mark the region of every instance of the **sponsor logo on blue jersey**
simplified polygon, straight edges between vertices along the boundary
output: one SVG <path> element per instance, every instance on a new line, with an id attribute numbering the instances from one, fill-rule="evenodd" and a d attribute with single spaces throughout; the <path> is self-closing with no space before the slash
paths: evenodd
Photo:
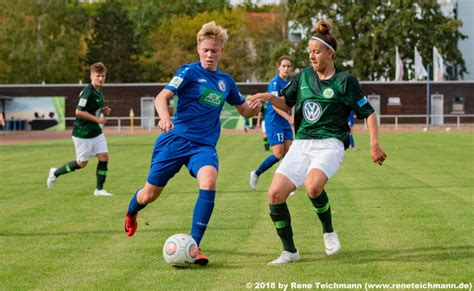
<path id="1" fill-rule="evenodd" d="M 212 106 L 218 107 L 219 106 L 224 102 L 225 98 L 225 96 L 221 93 L 207 88 L 203 88 L 199 101 L 202 103 Z"/>

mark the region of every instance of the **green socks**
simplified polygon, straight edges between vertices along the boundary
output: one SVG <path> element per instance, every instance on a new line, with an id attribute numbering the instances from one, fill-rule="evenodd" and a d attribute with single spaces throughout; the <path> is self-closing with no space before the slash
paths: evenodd
<path id="1" fill-rule="evenodd" d="M 333 232 L 331 212 L 331 208 L 330 206 L 328 197 L 324 189 L 323 189 L 322 193 L 316 198 L 312 198 L 311 196 L 308 196 L 311 201 L 320 220 L 322 224 L 323 228 L 323 233 Z"/>
<path id="2" fill-rule="evenodd" d="M 55 176 L 57 177 L 61 175 L 69 173 L 75 171 L 75 170 L 80 168 L 76 161 L 70 161 L 57 169 L 54 173 Z"/>
<path id="3" fill-rule="evenodd" d="M 97 165 L 97 172 L 96 170 L 97 178 L 96 189 L 100 190 L 103 189 L 103 184 L 104 184 L 106 179 L 107 173 L 108 167 L 107 169 L 108 162 L 105 162 L 99 161 Z"/>
<path id="4" fill-rule="evenodd" d="M 289 211 L 286 202 L 285 203 L 276 205 L 269 205 L 270 213 L 271 218 L 275 226 L 277 233 L 281 240 L 283 245 L 283 250 L 293 253 L 297 251 L 294 244 L 291 223 L 291 219 Z"/>

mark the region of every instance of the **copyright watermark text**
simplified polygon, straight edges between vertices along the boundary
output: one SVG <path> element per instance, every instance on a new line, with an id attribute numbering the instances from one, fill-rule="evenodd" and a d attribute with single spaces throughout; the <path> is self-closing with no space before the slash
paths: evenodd
<path id="1" fill-rule="evenodd" d="M 429 282 L 415 283 L 372 283 L 368 282 L 362 283 L 347 283 L 325 282 L 282 282 L 270 281 L 266 282 L 262 281 L 257 281 L 253 282 L 248 282 L 244 284 L 247 289 L 263 289 L 286 290 L 320 289 L 347 290 L 364 290 L 389 289 L 393 290 L 402 289 L 425 290 L 442 289 L 451 289 L 467 290 L 472 291 L 472 283 L 433 283 Z"/>

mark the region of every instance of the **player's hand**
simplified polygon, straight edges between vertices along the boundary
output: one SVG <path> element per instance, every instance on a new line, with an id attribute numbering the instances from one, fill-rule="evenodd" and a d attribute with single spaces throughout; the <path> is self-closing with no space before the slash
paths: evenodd
<path id="1" fill-rule="evenodd" d="M 171 130 L 174 129 L 174 125 L 170 119 L 169 118 L 167 119 L 160 119 L 158 126 L 163 132 L 167 133 Z"/>
<path id="2" fill-rule="evenodd" d="M 381 147 L 377 144 L 371 146 L 371 154 L 373 162 L 380 165 L 386 160 L 387 156 Z"/>
<path id="3" fill-rule="evenodd" d="M 258 114 L 261 110 L 262 104 L 261 102 L 252 102 L 254 103 L 249 103 L 249 106 L 254 116 Z"/>
<path id="4" fill-rule="evenodd" d="M 108 116 L 108 114 L 109 116 L 111 112 L 111 108 L 109 106 L 105 106 L 104 108 L 103 106 L 102 113 L 103 113 Z"/>
<path id="5" fill-rule="evenodd" d="M 97 123 L 102 124 L 104 124 L 105 125 L 107 121 L 107 119 L 103 117 L 99 117 L 97 121 Z"/>
<path id="6" fill-rule="evenodd" d="M 272 96 L 274 96 L 273 95 L 265 93 L 257 93 L 257 94 L 250 96 L 247 100 L 251 108 L 255 108 L 252 106 L 254 106 L 258 103 L 260 103 L 260 107 L 261 107 L 261 103 L 264 102 L 268 101 L 269 97 L 269 95 Z"/>

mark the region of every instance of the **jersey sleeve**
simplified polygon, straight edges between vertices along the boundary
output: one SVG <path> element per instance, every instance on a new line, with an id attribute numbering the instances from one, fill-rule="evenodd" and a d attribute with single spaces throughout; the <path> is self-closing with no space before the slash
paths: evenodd
<path id="1" fill-rule="evenodd" d="M 176 73 L 172 79 L 165 87 L 165 89 L 167 89 L 171 91 L 176 94 L 178 92 L 183 88 L 187 86 L 189 83 L 191 79 L 191 75 L 192 75 L 190 67 L 187 65 L 183 65 Z"/>
<path id="2" fill-rule="evenodd" d="M 85 110 L 89 96 L 90 96 L 91 91 L 89 87 L 86 87 L 81 91 L 79 95 L 79 99 L 76 109 L 83 111 L 85 111 Z"/>
<path id="3" fill-rule="evenodd" d="M 231 79 L 230 80 L 230 87 L 229 94 L 226 99 L 226 102 L 233 106 L 238 105 L 242 105 L 244 102 L 245 104 L 245 99 L 241 94 L 235 82 Z"/>
<path id="4" fill-rule="evenodd" d="M 268 85 L 267 89 L 267 93 L 268 92 L 278 97 L 281 95 L 281 92 L 277 82 L 276 83 L 275 79 L 272 79 Z"/>
<path id="5" fill-rule="evenodd" d="M 355 113 L 358 119 L 364 119 L 370 116 L 374 111 L 367 98 L 362 90 L 358 81 L 353 75 L 347 78 L 346 82 L 344 99 L 344 103 L 348 105 Z"/>
<path id="6" fill-rule="evenodd" d="M 293 78 L 281 91 L 281 93 L 284 97 L 285 98 L 285 102 L 289 107 L 293 107 L 296 103 L 298 94 L 299 83 L 299 79 L 301 75 L 301 73 L 297 73 L 299 74 Z"/>

